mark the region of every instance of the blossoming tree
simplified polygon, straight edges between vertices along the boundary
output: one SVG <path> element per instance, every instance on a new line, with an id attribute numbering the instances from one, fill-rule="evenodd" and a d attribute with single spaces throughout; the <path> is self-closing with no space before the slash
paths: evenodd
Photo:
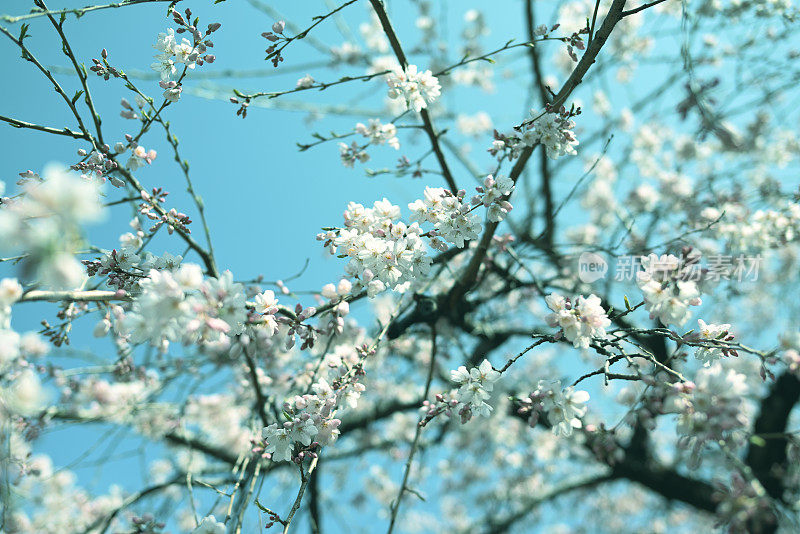
<path id="1" fill-rule="evenodd" d="M 10 68 L 33 70 L 68 113 L 70 124 L 29 122 L 24 109 L 3 110 L 0 121 L 48 139 L 69 140 L 73 159 L 61 165 L 21 161 L 7 149 L 20 177 L 0 179 L 0 404 L 2 532 L 17 533 L 341 531 L 504 532 L 797 532 L 800 501 L 800 338 L 797 303 L 800 214 L 798 183 L 798 14 L 790 1 L 572 0 L 553 2 L 514 0 L 491 14 L 454 2 L 361 0 L 301 3 L 302 16 L 283 17 L 280 2 L 249 0 L 247 8 L 264 25 L 265 53 L 214 46 L 218 36 L 238 32 L 231 0 L 129 0 L 74 9 L 33 0 L 28 13 L 0 16 Z M 234 275 L 215 252 L 211 239 L 229 239 L 209 215 L 218 183 L 189 165 L 177 134 L 196 125 L 169 120 L 181 108 L 221 98 L 246 122 L 271 120 L 276 108 L 311 111 L 317 124 L 348 125 L 321 135 L 310 124 L 296 154 L 271 153 L 269 158 L 294 158 L 299 170 L 311 151 L 348 169 L 357 192 L 359 180 L 393 180 L 413 195 L 410 203 L 381 196 L 367 203 L 350 202 L 306 240 L 333 258 L 314 260 L 328 273 L 320 285 L 261 264 Z M 165 30 L 124 45 L 155 49 L 150 71 L 116 62 L 124 43 L 97 43 L 94 57 L 79 54 L 73 36 L 95 16 L 123 22 L 129 11 L 145 12 Z M 252 55 L 272 72 L 294 76 L 289 84 L 253 91 L 194 81 L 210 76 L 237 84 L 246 73 L 222 68 L 233 54 Z M 44 437 L 65 426 L 82 445 L 82 458 L 61 465 Z M 103 217 L 117 225 L 118 244 L 93 243 L 86 234 Z M 72 470 L 89 458 L 117 484 L 102 488 Z M 364 91 L 369 113 L 324 100 L 330 93 Z M 312 191 L 302 191 L 265 231 L 281 233 Z M 116 98 L 126 129 L 109 128 L 98 94 Z M 39 42 L 49 30 L 58 47 L 61 66 L 40 59 Z M 503 98 L 502 113 L 488 113 L 481 98 L 459 99 L 470 92 Z M 139 461 L 115 474 L 112 456 Z M 400 156 L 394 167 L 372 169 L 387 154 Z M 493 15 L 519 34 L 491 31 Z M 25 324 L 26 307 L 36 307 L 39 324 Z M 113 431 L 106 448 L 97 428 Z"/>

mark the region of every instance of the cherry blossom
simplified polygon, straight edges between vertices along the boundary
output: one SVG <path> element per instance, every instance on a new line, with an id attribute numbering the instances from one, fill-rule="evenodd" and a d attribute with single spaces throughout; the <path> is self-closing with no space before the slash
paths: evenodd
<path id="1" fill-rule="evenodd" d="M 410 65 L 402 70 L 398 69 L 388 75 L 386 81 L 389 87 L 389 97 L 393 99 L 399 99 L 405 102 L 407 108 L 419 112 L 438 99 L 441 93 L 441 87 L 438 80 L 430 70 L 419 71 L 417 65 Z"/>

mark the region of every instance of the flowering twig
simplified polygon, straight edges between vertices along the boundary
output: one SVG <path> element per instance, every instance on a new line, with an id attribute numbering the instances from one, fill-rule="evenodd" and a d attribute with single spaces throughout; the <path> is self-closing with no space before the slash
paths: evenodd
<path id="1" fill-rule="evenodd" d="M 427 109 L 423 108 L 420 112 L 423 122 L 425 131 L 428 136 L 445 180 L 452 193 L 458 192 L 458 187 L 450 170 L 438 139 L 441 133 L 437 133 Z M 401 67 L 405 69 L 409 64 L 398 38 L 394 30 L 381 0 L 369 0 L 379 19 L 384 32 L 389 40 L 392 49 Z"/>
<path id="2" fill-rule="evenodd" d="M 297 34 L 291 37 L 285 38 L 281 46 L 268 53 L 268 54 L 265 60 L 273 59 L 273 64 L 277 67 L 279 61 L 282 61 L 281 52 L 291 43 L 297 40 L 305 38 L 309 33 L 313 29 L 319 24 L 348 6 L 355 3 L 358 0 L 348 0 L 348 1 L 334 9 L 326 14 L 313 17 L 314 22 L 309 27 Z"/>

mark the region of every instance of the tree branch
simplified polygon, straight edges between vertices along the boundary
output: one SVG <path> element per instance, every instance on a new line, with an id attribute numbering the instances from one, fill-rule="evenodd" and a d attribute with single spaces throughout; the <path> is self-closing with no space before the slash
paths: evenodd
<path id="1" fill-rule="evenodd" d="M 0 121 L 8 123 L 17 128 L 24 128 L 31 129 L 57 135 L 62 135 L 78 139 L 91 140 L 90 136 L 84 133 L 73 131 L 66 127 L 61 129 L 57 128 L 44 126 L 19 120 L 4 116 L 0 116 Z"/>
<path id="2" fill-rule="evenodd" d="M 32 10 L 30 14 L 16 16 L 4 15 L 0 15 L 0 20 L 10 23 L 14 23 L 43 16 L 70 14 L 80 17 L 87 13 L 98 10 L 111 9 L 140 4 L 162 2 L 173 2 L 176 0 L 123 0 L 123 1 L 101 5 L 88 6 L 81 8 L 70 8 L 50 11 L 44 10 Z"/>

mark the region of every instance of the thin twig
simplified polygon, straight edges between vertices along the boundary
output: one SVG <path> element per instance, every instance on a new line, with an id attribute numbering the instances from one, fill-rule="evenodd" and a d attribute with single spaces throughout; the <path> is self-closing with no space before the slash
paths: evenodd
<path id="1" fill-rule="evenodd" d="M 66 127 L 61 129 L 53 127 L 44 126 L 15 119 L 10 117 L 0 116 L 0 121 L 8 123 L 17 128 L 24 128 L 36 130 L 57 135 L 62 135 L 78 139 L 90 140 L 90 137 L 85 133 L 73 131 Z"/>
<path id="2" fill-rule="evenodd" d="M 88 6 L 81 8 L 70 8 L 48 11 L 47 10 L 41 11 L 33 10 L 28 14 L 16 16 L 4 15 L 0 15 L 0 20 L 10 23 L 14 23 L 43 16 L 47 16 L 67 14 L 75 15 L 78 18 L 89 12 L 100 10 L 117 8 L 134 5 L 141 4 L 161 2 L 174 2 L 174 0 L 123 0 L 123 1 L 100 5 Z"/>
<path id="3" fill-rule="evenodd" d="M 391 534 L 393 531 L 401 502 L 403 496 L 406 491 L 410 491 L 407 486 L 414 457 L 418 447 L 423 427 L 421 419 L 416 427 L 414 436 L 406 463 L 403 479 L 397 496 L 393 502 L 391 508 L 390 523 L 386 534 Z M 427 399 L 429 395 L 435 366 L 435 362 L 437 351 L 437 337 L 435 324 L 431 325 L 431 337 L 432 343 L 429 367 L 423 398 Z"/>

